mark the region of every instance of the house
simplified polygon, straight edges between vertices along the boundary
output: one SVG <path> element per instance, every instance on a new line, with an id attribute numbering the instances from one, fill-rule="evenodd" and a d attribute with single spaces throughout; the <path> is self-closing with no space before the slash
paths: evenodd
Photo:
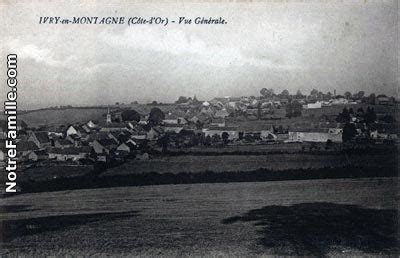
<path id="1" fill-rule="evenodd" d="M 275 141 L 277 140 L 277 136 L 272 132 L 269 130 L 261 130 L 261 132 L 260 137 L 265 140 L 271 140 Z"/>
<path id="2" fill-rule="evenodd" d="M 5 155 L 5 150 L 1 149 L 0 150 L 0 163 L 4 162 L 6 154 Z"/>
<path id="3" fill-rule="evenodd" d="M 54 159 L 58 161 L 65 161 L 69 160 L 76 161 L 82 159 L 88 158 L 90 155 L 92 149 L 88 146 L 78 148 L 74 147 L 62 149 L 56 148 L 50 149 L 48 155 L 49 159 Z"/>
<path id="4" fill-rule="evenodd" d="M 163 123 L 166 124 L 187 124 L 187 120 L 184 117 L 178 116 L 169 112 L 170 113 L 166 114 L 165 118 L 163 119 Z"/>
<path id="5" fill-rule="evenodd" d="M 90 129 L 94 129 L 97 128 L 97 125 L 91 120 L 86 123 L 86 124 Z"/>
<path id="6" fill-rule="evenodd" d="M 180 133 L 183 128 L 183 125 L 177 124 L 165 124 L 164 127 L 165 132 L 169 132 Z"/>
<path id="7" fill-rule="evenodd" d="M 216 111 L 216 112 L 214 116 L 216 118 L 224 118 L 229 116 L 229 112 L 225 109 L 223 109 Z"/>
<path id="8" fill-rule="evenodd" d="M 225 127 L 226 123 L 225 124 L 225 119 L 220 117 L 221 118 L 215 118 L 211 120 L 210 125 L 212 127 Z"/>
<path id="9" fill-rule="evenodd" d="M 73 147 L 74 145 L 74 143 L 66 139 L 58 139 L 54 141 L 54 147 L 62 149 L 67 148 Z"/>
<path id="10" fill-rule="evenodd" d="M 64 127 L 53 126 L 48 129 L 48 134 L 51 139 L 57 138 L 64 137 L 64 135 L 65 131 L 66 131 Z"/>
<path id="11" fill-rule="evenodd" d="M 314 103 L 309 103 L 305 105 L 303 105 L 303 108 L 306 109 L 315 109 L 322 108 L 322 102 L 318 101 Z"/>
<path id="12" fill-rule="evenodd" d="M 197 116 L 194 116 L 190 118 L 189 117 L 188 121 L 194 124 L 195 124 L 201 121 L 200 120 Z"/>
<path id="13" fill-rule="evenodd" d="M 98 140 L 95 140 L 90 144 L 96 154 L 100 154 L 104 153 L 109 154 L 110 152 L 110 151 L 114 150 L 118 147 L 117 142 L 116 142 L 112 139 L 102 139 Z"/>
<path id="14" fill-rule="evenodd" d="M 100 131 L 103 132 L 120 131 L 127 129 L 126 124 L 124 123 L 108 122 L 110 123 L 107 123 L 103 126 L 101 127 Z"/>
<path id="15" fill-rule="evenodd" d="M 119 145 L 117 149 L 116 148 L 117 153 L 127 154 L 132 152 L 133 151 L 137 149 L 137 144 L 133 140 L 129 140 Z"/>
<path id="16" fill-rule="evenodd" d="M 156 126 L 151 128 L 150 129 L 147 133 L 147 139 L 152 140 L 157 140 L 164 132 L 163 128 L 160 127 L 160 126 Z"/>
<path id="17" fill-rule="evenodd" d="M 71 125 L 67 128 L 66 132 L 66 136 L 74 135 L 78 135 L 79 137 L 81 136 L 79 131 L 78 130 L 78 129 Z"/>
<path id="18" fill-rule="evenodd" d="M 109 138 L 109 133 L 107 132 L 99 132 L 91 134 L 90 134 L 87 140 L 89 142 L 93 142 L 95 140 L 105 139 L 109 139 L 110 137 Z"/>
<path id="19" fill-rule="evenodd" d="M 381 123 L 377 123 L 369 125 L 370 133 L 370 137 L 373 139 L 392 140 L 394 140 L 398 139 L 398 129 L 395 124 Z"/>
<path id="20" fill-rule="evenodd" d="M 41 131 L 39 132 L 32 132 L 28 138 L 28 141 L 34 142 L 39 148 L 43 148 L 51 146 L 51 142 L 49 136 L 48 137 L 48 132 Z"/>
<path id="21" fill-rule="evenodd" d="M 17 129 L 18 131 L 27 129 L 28 127 L 28 126 L 24 120 L 18 120 L 17 123 Z"/>
<path id="22" fill-rule="evenodd" d="M 44 160 L 48 158 L 48 153 L 44 150 L 34 150 L 36 151 L 31 151 L 28 155 L 28 159 L 32 161 L 37 161 Z"/>
<path id="23" fill-rule="evenodd" d="M 19 157 L 21 157 L 27 155 L 32 151 L 39 150 L 39 148 L 34 142 L 30 141 L 21 141 L 17 143 L 17 152 Z"/>
<path id="24" fill-rule="evenodd" d="M 211 126 L 208 128 L 204 128 L 203 131 L 204 135 L 205 133 L 205 137 L 209 136 L 211 137 L 215 135 L 217 135 L 221 137 L 222 138 L 223 134 L 226 133 L 228 134 L 228 139 L 231 140 L 238 139 L 239 137 L 239 133 L 236 127 L 211 127 Z"/>
<path id="25" fill-rule="evenodd" d="M 65 140 L 69 141 L 69 142 L 73 143 L 73 146 L 80 146 L 81 142 L 81 138 L 76 134 L 74 134 L 66 136 Z"/>
<path id="26" fill-rule="evenodd" d="M 147 125 L 148 123 L 147 117 L 141 117 L 139 122 L 137 123 L 140 125 Z"/>
<path id="27" fill-rule="evenodd" d="M 293 129 L 289 130 L 289 136 L 287 141 L 292 142 L 327 142 L 329 139 L 333 142 L 342 142 L 342 131 L 339 130 L 314 128 L 301 128 L 299 129 Z"/>
<path id="28" fill-rule="evenodd" d="M 378 95 L 376 98 L 376 100 L 377 104 L 382 105 L 389 105 L 390 103 L 390 98 L 385 95 Z"/>

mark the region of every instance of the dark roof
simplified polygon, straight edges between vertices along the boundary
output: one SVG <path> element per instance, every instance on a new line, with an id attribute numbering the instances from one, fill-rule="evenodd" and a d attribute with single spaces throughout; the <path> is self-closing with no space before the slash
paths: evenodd
<path id="1" fill-rule="evenodd" d="M 44 150 L 35 150 L 37 151 L 33 151 L 36 155 L 40 156 L 41 155 L 48 155 L 48 153 Z"/>
<path id="2" fill-rule="evenodd" d="M 128 147 L 132 149 L 136 148 L 136 144 L 135 146 L 132 142 L 128 141 L 124 143 L 128 146 Z"/>
<path id="3" fill-rule="evenodd" d="M 17 151 L 22 151 L 37 150 L 39 149 L 37 145 L 33 142 L 29 141 L 21 141 L 17 143 Z"/>
<path id="4" fill-rule="evenodd" d="M 99 139 L 98 141 L 101 145 L 105 146 L 116 145 L 117 143 L 116 144 L 115 140 L 109 138 L 107 139 Z"/>
<path id="5" fill-rule="evenodd" d="M 46 143 L 50 142 L 50 140 L 47 132 L 42 131 L 40 132 L 36 132 L 34 133 L 36 137 L 40 143 Z"/>
<path id="6" fill-rule="evenodd" d="M 75 154 L 86 153 L 90 153 L 91 151 L 91 147 L 87 146 L 82 146 L 84 147 L 73 147 L 62 149 L 58 148 L 54 148 L 49 151 L 49 153 L 62 154 Z"/>
<path id="7" fill-rule="evenodd" d="M 65 139 L 58 139 L 57 142 L 61 145 L 71 145 L 72 144 L 69 140 Z"/>
<path id="8" fill-rule="evenodd" d="M 161 127 L 157 126 L 152 128 L 152 129 L 158 133 L 160 134 L 164 132 L 164 131 Z M 166 127 L 168 127 L 167 125 Z"/>
<path id="9" fill-rule="evenodd" d="M 221 127 L 215 126 L 211 126 L 207 128 L 208 130 L 221 131 L 235 131 L 239 129 L 237 127 L 229 126 Z"/>
<path id="10" fill-rule="evenodd" d="M 166 127 L 173 128 L 183 128 L 183 125 L 181 124 L 165 124 L 162 126 Z"/>
<path id="11" fill-rule="evenodd" d="M 211 123 L 221 123 L 225 122 L 225 119 L 221 117 L 216 117 L 218 118 L 213 118 L 211 121 Z"/>

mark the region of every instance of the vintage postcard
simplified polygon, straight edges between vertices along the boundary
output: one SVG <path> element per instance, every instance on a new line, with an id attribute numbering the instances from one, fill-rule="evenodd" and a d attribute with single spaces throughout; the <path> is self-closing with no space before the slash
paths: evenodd
<path id="1" fill-rule="evenodd" d="M 99 0 L 0 0 L 0 97 L 3 109 L 0 116 L 0 257 L 251 257 L 298 256 L 305 257 L 400 256 L 399 213 L 399 147 L 400 141 L 399 2 L 395 0 L 271 0 L 261 1 L 211 0 L 135 1 Z"/>

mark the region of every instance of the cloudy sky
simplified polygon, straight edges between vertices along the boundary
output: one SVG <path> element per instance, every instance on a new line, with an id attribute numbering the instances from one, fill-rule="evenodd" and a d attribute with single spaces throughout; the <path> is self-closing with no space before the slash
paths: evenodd
<path id="1" fill-rule="evenodd" d="M 12 52 L 18 54 L 19 103 L 21 108 L 35 108 L 58 105 L 82 105 L 111 104 L 117 101 L 128 103 L 133 101 L 146 102 L 153 100 L 164 102 L 175 101 L 180 95 L 195 96 L 201 99 L 209 99 L 216 96 L 258 95 L 262 87 L 272 88 L 277 92 L 287 89 L 294 94 L 299 88 L 304 94 L 314 88 L 327 92 L 336 89 L 338 93 L 360 91 L 382 93 L 399 96 L 398 41 L 398 1 L 309 1 L 236 2 L 202 3 L 178 1 L 167 4 L 155 1 L 150 4 L 138 2 L 85 1 L 84 5 L 73 1 L 64 2 L 43 0 L 39 1 L 21 1 L 17 4 L 0 2 L 1 26 L 1 58 Z M 227 21 L 227 25 L 185 25 L 171 24 L 167 26 L 147 25 L 39 25 L 39 16 L 60 16 L 68 18 L 76 16 L 108 16 L 143 17 L 160 16 L 175 19 L 183 16 L 194 19 L 199 16 L 210 17 L 222 17 Z M 6 87 L 3 86 L 0 92 L 3 99 Z M 2 71 L 0 78 L 5 83 L 6 77 Z"/>

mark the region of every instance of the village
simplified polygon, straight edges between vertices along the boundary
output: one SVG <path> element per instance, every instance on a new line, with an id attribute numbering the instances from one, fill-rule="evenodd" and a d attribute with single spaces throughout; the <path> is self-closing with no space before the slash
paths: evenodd
<path id="1" fill-rule="evenodd" d="M 18 136 L 17 149 L 19 161 L 29 165 L 39 162 L 45 162 L 46 166 L 66 163 L 77 164 L 90 164 L 96 162 L 122 161 L 126 159 L 149 160 L 154 152 L 160 155 L 173 151 L 207 150 L 211 152 L 234 146 L 240 151 L 240 146 L 270 146 L 275 150 L 290 150 L 292 146 L 302 146 L 301 151 L 340 149 L 347 143 L 353 147 L 358 144 L 393 144 L 397 142 L 398 133 L 393 112 L 375 112 L 380 107 L 386 107 L 380 110 L 396 109 L 398 104 L 395 99 L 382 95 L 365 97 L 363 92 L 353 94 L 346 92 L 344 96 L 329 93 L 325 94 L 314 90 L 307 97 L 298 91 L 296 95 L 291 95 L 285 90 L 275 95 L 272 89 L 262 89 L 259 97 L 231 97 L 215 98 L 209 101 L 200 101 L 195 97 L 181 97 L 173 104 L 150 103 L 151 111 L 147 114 L 140 114 L 131 108 L 119 104 L 105 109 L 102 121 L 90 121 L 54 126 L 43 126 L 39 128 L 32 128 L 22 120 L 18 122 Z M 5 138 L 6 121 L 2 121 L 1 136 Z M 5 154 L 3 145 L 0 152 L 0 161 L 4 161 Z M 167 112 L 162 111 L 163 105 L 174 105 Z"/>

